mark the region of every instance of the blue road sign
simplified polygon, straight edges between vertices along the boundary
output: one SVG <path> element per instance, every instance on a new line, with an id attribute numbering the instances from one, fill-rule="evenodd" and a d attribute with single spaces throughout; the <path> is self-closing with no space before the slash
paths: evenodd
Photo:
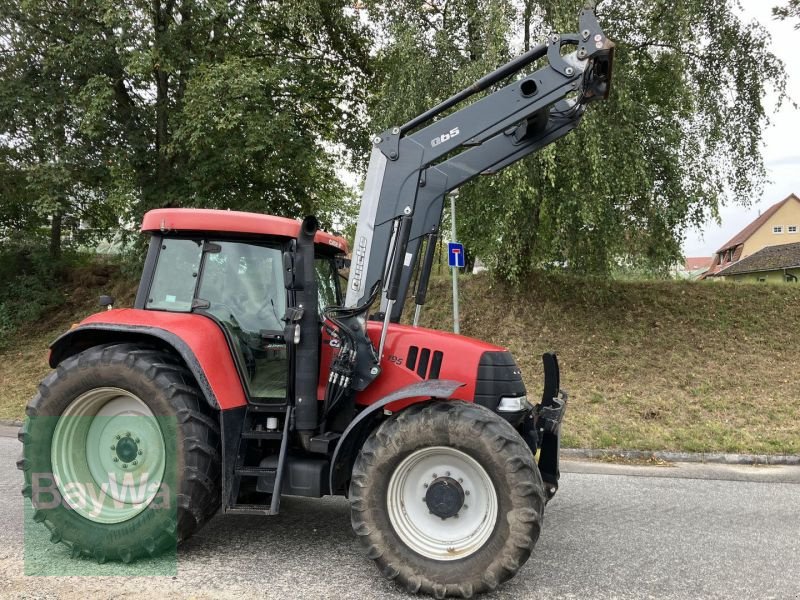
<path id="1" fill-rule="evenodd" d="M 465 265 L 465 256 L 463 244 L 456 242 L 450 242 L 448 245 L 448 263 L 450 267 L 463 268 Z"/>

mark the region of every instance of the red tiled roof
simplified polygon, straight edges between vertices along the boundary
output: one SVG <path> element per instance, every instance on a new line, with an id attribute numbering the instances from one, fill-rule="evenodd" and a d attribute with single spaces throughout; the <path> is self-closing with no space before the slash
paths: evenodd
<path id="1" fill-rule="evenodd" d="M 739 245 L 744 243 L 750 237 L 773 215 L 785 204 L 791 199 L 800 202 L 800 198 L 792 194 L 783 200 L 771 206 L 752 222 L 717 250 L 718 253 Z"/>
<path id="2" fill-rule="evenodd" d="M 719 253 L 713 257 L 711 266 L 709 268 L 702 276 L 703 279 L 716 273 L 727 266 L 731 262 L 722 262 Z M 739 255 L 741 252 L 741 246 L 739 246 L 736 251 Z"/>
<path id="3" fill-rule="evenodd" d="M 686 257 L 685 260 L 684 267 L 686 271 L 692 271 L 709 268 L 713 260 L 713 257 Z"/>
<path id="4" fill-rule="evenodd" d="M 710 268 L 705 272 L 701 278 L 704 279 L 707 277 L 712 276 L 718 273 L 723 269 L 724 269 L 740 260 L 744 248 L 743 243 L 741 243 L 735 247 L 730 261 L 721 262 L 719 254 L 712 257 L 712 263 Z"/>

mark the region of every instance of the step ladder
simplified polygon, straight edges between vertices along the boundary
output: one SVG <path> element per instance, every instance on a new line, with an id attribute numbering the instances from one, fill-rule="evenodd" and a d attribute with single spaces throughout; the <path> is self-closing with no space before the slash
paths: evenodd
<path id="1" fill-rule="evenodd" d="M 286 461 L 290 424 L 294 407 L 284 404 L 249 404 L 246 409 L 238 442 L 232 476 L 229 498 L 226 499 L 225 508 L 226 513 L 273 515 L 279 514 L 282 484 Z M 262 477 L 273 478 L 274 482 L 268 502 L 254 504 L 239 502 L 242 482 Z M 249 447 L 254 443 L 260 444 L 264 442 L 277 445 L 277 462 L 275 467 L 264 467 L 257 465 L 246 464 Z M 268 430 L 263 427 L 268 417 L 275 417 L 283 420 L 282 428 L 278 430 Z"/>

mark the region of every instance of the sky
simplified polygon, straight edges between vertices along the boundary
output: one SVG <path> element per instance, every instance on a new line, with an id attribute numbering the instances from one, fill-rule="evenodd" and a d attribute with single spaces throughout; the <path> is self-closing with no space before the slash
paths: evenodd
<path id="1" fill-rule="evenodd" d="M 744 207 L 736 202 L 720 208 L 721 223 L 710 221 L 702 228 L 688 231 L 683 247 L 685 256 L 710 256 L 721 246 L 753 220 L 767 208 L 793 193 L 800 194 L 800 111 L 785 103 L 782 109 L 772 116 L 772 125 L 765 131 L 763 152 L 769 181 L 764 187 L 761 197 L 750 199 L 751 205 Z M 787 91 L 791 99 L 800 104 L 800 61 L 796 56 L 796 46 L 800 39 L 800 30 L 793 29 L 797 20 L 777 21 L 770 16 L 772 6 L 786 2 L 783 0 L 742 0 L 745 20 L 757 19 L 772 35 L 773 52 L 784 62 L 789 79 Z M 774 106 L 774 97 L 768 97 L 767 106 Z"/>

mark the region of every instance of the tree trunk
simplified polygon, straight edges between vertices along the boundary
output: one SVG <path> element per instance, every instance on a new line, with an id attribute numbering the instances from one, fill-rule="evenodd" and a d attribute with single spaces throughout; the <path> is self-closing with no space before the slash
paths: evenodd
<path id="1" fill-rule="evenodd" d="M 156 105 L 156 135 L 155 146 L 157 155 L 156 174 L 156 180 L 159 187 L 163 187 L 167 183 L 169 168 L 169 159 L 167 155 L 168 135 L 168 74 L 159 69 L 156 73 L 157 90 Z"/>
<path id="2" fill-rule="evenodd" d="M 163 5 L 160 0 L 152 0 L 154 32 L 154 50 L 157 60 L 153 67 L 156 86 L 156 129 L 155 134 L 156 168 L 155 178 L 156 186 L 156 197 L 161 196 L 161 204 L 167 201 L 166 193 L 169 181 L 170 171 L 170 161 L 167 152 L 169 140 L 169 75 L 158 61 L 163 58 L 166 37 L 170 26 L 171 14 L 174 9 L 174 1 L 170 0 Z"/>
<path id="3" fill-rule="evenodd" d="M 479 42 L 480 35 L 479 24 L 475 22 L 479 19 L 479 10 L 477 0 L 469 0 L 466 4 L 467 16 L 467 48 L 470 62 L 473 62 L 479 59 L 480 55 Z"/>
<path id="4" fill-rule="evenodd" d="M 530 48 L 530 37 L 531 15 L 532 9 L 531 4 L 532 0 L 526 0 L 524 7 L 523 17 L 524 35 L 524 51 L 527 52 Z"/>
<path id="5" fill-rule="evenodd" d="M 50 247 L 49 249 L 51 258 L 55 260 L 59 259 L 61 255 L 62 227 L 62 215 L 60 211 L 53 213 L 52 218 L 50 236 Z"/>

